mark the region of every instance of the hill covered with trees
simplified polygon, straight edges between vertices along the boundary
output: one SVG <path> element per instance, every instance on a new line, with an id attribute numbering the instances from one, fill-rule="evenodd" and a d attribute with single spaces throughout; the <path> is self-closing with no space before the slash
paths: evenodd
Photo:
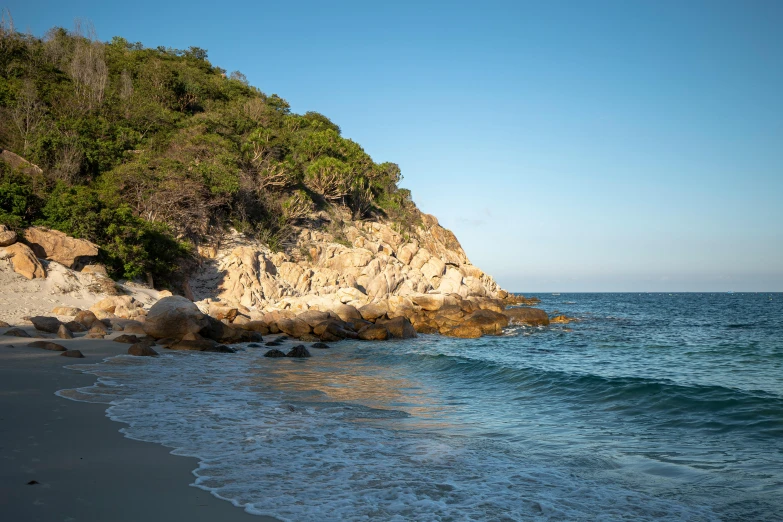
<path id="1" fill-rule="evenodd" d="M 355 142 L 342 136 L 339 126 L 317 112 L 294 114 L 284 99 L 251 86 L 240 72 L 228 72 L 210 63 L 205 49 L 148 48 L 116 36 L 108 42 L 99 42 L 89 28 L 51 29 L 41 38 L 17 32 L 7 15 L 0 28 L 0 148 L 18 154 L 39 168 L 24 168 L 0 162 L 0 221 L 20 230 L 32 224 L 46 226 L 99 244 L 101 257 L 115 276 L 134 278 L 149 273 L 159 282 L 171 277 L 201 239 L 231 227 L 266 242 L 272 249 L 284 249 L 296 226 L 329 227 L 345 218 L 389 220 L 402 230 L 412 227 L 421 218 L 407 190 L 400 188 L 401 172 L 395 163 L 377 163 Z"/>

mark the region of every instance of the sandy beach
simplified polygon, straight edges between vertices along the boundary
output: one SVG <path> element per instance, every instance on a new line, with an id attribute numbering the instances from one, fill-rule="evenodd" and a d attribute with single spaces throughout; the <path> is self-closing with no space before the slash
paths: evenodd
<path id="1" fill-rule="evenodd" d="M 84 360 L 61 357 L 60 353 L 25 346 L 34 339 L 0 336 L 0 494 L 0 521 L 165 521 L 178 520 L 199 521 L 274 521 L 272 518 L 251 515 L 199 488 L 190 486 L 194 479 L 192 472 L 197 466 L 196 459 L 171 455 L 168 447 L 127 439 L 118 431 L 124 426 L 105 417 L 106 405 L 71 401 L 55 395 L 56 390 L 87 386 L 95 382 L 94 376 L 67 369 L 66 365 L 96 362 L 110 356 L 127 352 L 128 345 L 110 341 L 114 334 L 103 340 L 52 340 L 70 349 L 80 349 L 85 356 Z M 28 326 L 27 331 L 33 335 L 44 336 Z"/>

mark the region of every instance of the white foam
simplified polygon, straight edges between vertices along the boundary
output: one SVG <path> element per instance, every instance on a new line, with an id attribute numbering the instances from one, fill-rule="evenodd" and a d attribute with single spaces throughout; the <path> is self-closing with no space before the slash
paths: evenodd
<path id="1" fill-rule="evenodd" d="M 63 398 L 109 403 L 108 414 L 112 419 L 129 425 L 121 430 L 129 438 L 160 443 L 172 448 L 175 454 L 199 457 L 196 485 L 252 513 L 274 516 L 283 520 L 429 520 L 436 521 L 533 519 L 540 520 L 716 520 L 712 512 L 637 493 L 617 485 L 593 483 L 571 475 L 568 469 L 537 461 L 505 443 L 472 437 L 449 436 L 416 428 L 405 412 L 331 400 L 311 388 L 306 390 L 274 389 L 272 377 L 264 377 L 264 368 L 288 368 L 295 374 L 301 361 L 263 359 L 260 351 L 249 350 L 235 355 L 178 353 L 159 358 L 116 357 L 95 365 L 80 365 L 76 368 L 99 376 L 95 386 L 58 392 Z M 305 363 L 319 365 L 321 353 Z"/>

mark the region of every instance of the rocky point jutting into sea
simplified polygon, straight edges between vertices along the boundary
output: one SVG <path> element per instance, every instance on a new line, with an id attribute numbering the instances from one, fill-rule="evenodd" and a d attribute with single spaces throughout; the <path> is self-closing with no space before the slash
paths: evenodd
<path id="1" fill-rule="evenodd" d="M 46 299 L 62 295 L 64 300 L 49 311 L 74 333 L 93 326 L 93 315 L 108 327 L 149 334 L 179 348 L 204 349 L 214 344 L 253 340 L 251 331 L 262 335 L 280 332 L 304 341 L 334 342 L 347 338 L 374 340 L 412 337 L 421 332 L 471 338 L 500 333 L 511 323 L 546 325 L 550 320 L 544 311 L 521 305 L 532 301 L 504 292 L 490 276 L 471 264 L 453 233 L 439 225 L 435 217 L 423 214 L 414 234 L 399 234 L 390 223 L 378 221 L 347 221 L 338 240 L 330 233 L 310 228 L 299 228 L 297 241 L 287 251 L 274 253 L 263 243 L 233 232 L 198 248 L 199 259 L 181 287 L 186 298 L 170 299 L 153 308 L 156 299 L 170 295 L 132 282 L 113 284 L 102 267 L 90 262 L 98 253 L 95 245 L 52 230 L 32 226 L 19 235 L 3 226 L 3 256 L 18 275 L 17 286 L 26 277 L 31 297 L 40 289 L 40 280 L 54 276 L 68 282 L 52 286 Z M 196 316 L 203 314 L 211 318 L 209 323 L 197 319 L 187 327 L 172 331 L 148 326 L 148 310 L 165 307 Z M 44 310 L 35 306 L 23 319 L 32 320 L 37 329 Z"/>

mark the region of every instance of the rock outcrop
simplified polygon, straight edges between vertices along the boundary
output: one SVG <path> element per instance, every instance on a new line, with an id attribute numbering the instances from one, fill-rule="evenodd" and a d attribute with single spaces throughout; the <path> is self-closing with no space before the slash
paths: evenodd
<path id="1" fill-rule="evenodd" d="M 57 262 L 69 268 L 73 268 L 79 259 L 98 256 L 98 246 L 86 240 L 73 238 L 59 231 L 36 227 L 30 227 L 24 231 L 24 241 L 33 251 L 37 257 Z"/>
<path id="2" fill-rule="evenodd" d="M 10 229 L 4 224 L 0 224 L 0 247 L 7 247 L 17 242 L 17 236 L 16 232 Z"/>
<path id="3" fill-rule="evenodd" d="M 1 249 L 0 250 L 0 259 L 10 259 L 14 272 L 19 274 L 30 280 L 40 278 L 46 278 L 46 271 L 31 249 L 27 245 L 17 242 Z"/>

